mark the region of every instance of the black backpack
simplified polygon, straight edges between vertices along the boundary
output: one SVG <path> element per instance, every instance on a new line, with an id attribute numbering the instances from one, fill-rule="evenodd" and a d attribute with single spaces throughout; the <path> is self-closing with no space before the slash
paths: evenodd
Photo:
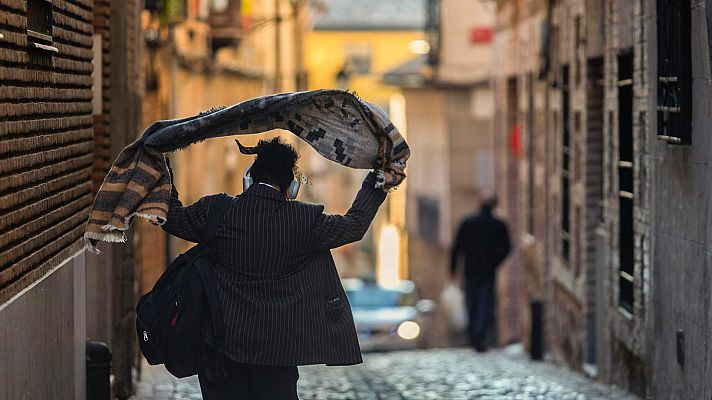
<path id="1" fill-rule="evenodd" d="M 163 364 L 172 375 L 181 378 L 197 374 L 201 369 L 206 351 L 205 337 L 208 329 L 218 350 L 223 348 L 224 329 L 222 311 L 217 296 L 215 279 L 207 255 L 213 239 L 228 201 L 226 194 L 220 194 L 209 211 L 207 234 L 205 240 L 176 258 L 161 276 L 152 289 L 139 300 L 136 311 L 136 327 L 139 345 L 144 356 L 151 365 Z"/>

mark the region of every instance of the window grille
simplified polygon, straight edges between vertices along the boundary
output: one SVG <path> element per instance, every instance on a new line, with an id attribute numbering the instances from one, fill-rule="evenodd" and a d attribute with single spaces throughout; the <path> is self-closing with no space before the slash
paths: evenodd
<path id="1" fill-rule="evenodd" d="M 533 79 L 533 75 L 531 72 L 527 75 L 526 82 L 527 110 L 526 121 L 527 159 L 529 167 L 527 173 L 527 219 L 526 228 L 528 233 L 534 235 L 535 206 L 534 183 L 534 163 L 535 147 L 534 122 Z"/>
<path id="2" fill-rule="evenodd" d="M 634 220 L 633 213 L 635 192 L 633 183 L 634 163 L 633 124 L 633 53 L 629 52 L 618 56 L 618 188 L 619 210 L 619 306 L 633 314 L 635 265 L 634 258 Z"/>
<path id="3" fill-rule="evenodd" d="M 562 73 L 563 77 L 562 81 L 562 125 L 561 129 L 562 139 L 562 163 L 561 186 L 561 255 L 563 260 L 570 261 L 571 246 L 570 219 L 570 181 L 571 177 L 570 168 L 570 117 L 569 72 L 569 66 L 565 65 L 562 69 Z"/>
<path id="4" fill-rule="evenodd" d="M 691 17 L 690 0 L 657 0 L 657 65 L 658 69 L 657 100 L 658 138 L 673 144 L 689 144 L 691 140 L 692 96 L 691 61 Z"/>

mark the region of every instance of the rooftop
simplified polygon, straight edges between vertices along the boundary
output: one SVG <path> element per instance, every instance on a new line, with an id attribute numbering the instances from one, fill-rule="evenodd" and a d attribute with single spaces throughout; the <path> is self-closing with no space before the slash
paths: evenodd
<path id="1" fill-rule="evenodd" d="M 426 0 L 318 0 L 311 2 L 311 8 L 315 30 L 404 30 L 423 30 L 426 22 Z"/>
<path id="2" fill-rule="evenodd" d="M 420 55 L 388 71 L 383 75 L 382 80 L 384 83 L 407 88 L 416 88 L 424 86 L 427 81 L 427 69 L 428 67 L 426 55 Z"/>

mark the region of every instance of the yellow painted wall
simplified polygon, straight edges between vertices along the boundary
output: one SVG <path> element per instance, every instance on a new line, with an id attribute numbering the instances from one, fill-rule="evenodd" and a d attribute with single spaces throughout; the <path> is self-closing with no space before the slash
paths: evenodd
<path id="1" fill-rule="evenodd" d="M 345 47 L 350 44 L 367 43 L 371 49 L 371 72 L 367 75 L 355 74 L 351 76 L 348 89 L 355 91 L 364 99 L 382 105 L 386 105 L 391 95 L 400 91 L 396 87 L 384 85 L 380 83 L 382 75 L 389 70 L 417 56 L 409 50 L 409 43 L 418 39 L 424 39 L 424 33 L 417 31 L 312 31 L 307 34 L 305 43 L 306 57 L 306 66 L 309 76 L 309 89 L 337 88 L 336 77 L 345 60 Z"/>
<path id="2" fill-rule="evenodd" d="M 417 31 L 314 31 L 307 33 L 305 43 L 305 62 L 308 75 L 308 89 L 339 88 L 336 77 L 345 62 L 347 46 L 365 44 L 369 46 L 371 59 L 370 72 L 365 75 L 355 73 L 351 75 L 347 86 L 341 88 L 356 91 L 361 98 L 387 108 L 394 95 L 400 94 L 400 88 L 382 84 L 381 80 L 384 73 L 416 57 L 410 50 L 409 45 L 413 40 L 424 39 L 424 33 Z M 407 257 L 402 257 L 407 246 L 407 236 L 402 234 L 405 230 L 402 222 L 395 218 L 394 222 L 385 218 L 389 213 L 393 217 L 395 213 L 386 212 L 392 202 L 397 206 L 405 207 L 405 190 L 390 193 L 388 203 L 382 207 L 371 230 L 373 235 L 358 244 L 342 247 L 333 253 L 340 272 L 343 277 L 377 275 L 382 269 L 383 260 L 390 258 L 380 257 L 383 227 L 395 225 L 399 234 L 400 254 L 400 265 L 393 266 L 401 279 L 408 277 Z M 308 156 L 301 159 L 308 172 L 315 178 L 313 186 L 308 189 L 314 201 L 325 203 L 329 212 L 342 213 L 348 209 L 366 171 L 349 169 L 330 164 L 319 156 L 313 157 Z M 372 241 L 373 249 L 359 252 L 358 247 L 367 247 L 366 241 Z M 404 135 L 406 126 L 398 126 Z"/>

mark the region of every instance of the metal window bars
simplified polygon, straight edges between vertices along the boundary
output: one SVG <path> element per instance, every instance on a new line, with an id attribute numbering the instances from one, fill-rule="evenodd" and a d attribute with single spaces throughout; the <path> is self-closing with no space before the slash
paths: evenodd
<path id="1" fill-rule="evenodd" d="M 690 33 L 691 17 L 690 0 L 657 0 L 657 98 L 657 106 L 658 138 L 671 144 L 691 144 L 692 92 L 691 65 L 691 37 Z"/>

